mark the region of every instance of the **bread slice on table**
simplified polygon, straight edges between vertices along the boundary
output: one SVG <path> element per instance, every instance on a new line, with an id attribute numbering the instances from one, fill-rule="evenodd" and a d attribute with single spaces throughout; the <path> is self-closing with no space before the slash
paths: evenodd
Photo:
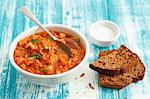
<path id="1" fill-rule="evenodd" d="M 116 75 L 114 76 L 108 76 L 101 74 L 99 74 L 100 78 L 100 85 L 103 87 L 113 88 L 116 89 L 120 89 L 128 85 L 133 82 L 138 82 L 136 81 L 142 80 L 145 74 L 145 67 L 144 65 L 138 57 L 138 60 L 137 65 L 136 65 L 132 67 L 131 67 L 129 71 L 125 73 Z M 110 50 L 108 51 L 103 51 L 99 53 L 99 58 L 103 56 L 107 55 L 112 52 L 116 50 Z"/>
<path id="2" fill-rule="evenodd" d="M 145 68 L 142 62 L 139 60 L 137 64 L 138 65 L 136 65 L 129 70 L 128 72 L 121 74 L 120 74 L 113 76 L 109 76 L 101 74 L 99 74 L 100 78 L 99 77 L 100 81 L 100 86 L 110 88 L 116 89 L 120 89 L 128 85 L 133 82 L 136 82 L 143 79 L 145 72 Z"/>
<path id="3" fill-rule="evenodd" d="M 138 60 L 138 56 L 132 52 L 126 47 L 123 45 L 122 44 L 120 48 L 116 50 L 112 50 L 108 52 L 107 51 L 104 53 L 107 53 L 107 55 L 101 55 L 100 59 L 96 60 L 94 63 L 90 64 L 90 66 L 89 67 L 94 70 L 102 74 L 108 75 L 112 75 L 110 76 L 121 74 L 125 72 L 129 71 L 129 69 L 137 64 Z"/>

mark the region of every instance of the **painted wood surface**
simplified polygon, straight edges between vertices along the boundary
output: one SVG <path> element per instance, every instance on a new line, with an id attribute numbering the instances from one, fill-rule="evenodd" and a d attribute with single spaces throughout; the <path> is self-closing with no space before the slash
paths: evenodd
<path id="1" fill-rule="evenodd" d="M 148 99 L 150 92 L 150 56 L 150 10 L 150 0 L 1 0 L 0 3 L 0 99 L 28 99 L 32 98 L 45 99 L 76 99 L 80 98 L 93 99 Z M 27 29 L 36 25 L 30 21 L 26 18 L 20 13 L 20 7 L 24 5 L 30 8 L 30 9 L 43 24 L 50 23 L 64 24 L 72 27 L 76 29 L 85 35 L 88 40 L 89 38 L 89 28 L 92 23 L 98 20 L 110 20 L 116 22 L 120 26 L 121 30 L 121 34 L 118 41 L 113 45 L 104 49 L 94 45 L 89 41 L 91 49 L 89 58 L 82 71 L 86 75 L 80 79 L 79 75 L 74 81 L 71 81 L 66 84 L 59 85 L 55 87 L 51 88 L 42 87 L 38 85 L 33 85 L 27 82 L 11 65 L 8 57 L 9 47 L 12 41 L 18 34 Z M 134 51 L 140 56 L 146 67 L 146 74 L 143 80 L 137 83 L 132 84 L 121 90 L 114 90 L 106 88 L 101 88 L 99 84 L 98 78 L 98 74 L 88 68 L 88 64 L 98 58 L 99 51 L 117 48 L 122 44 L 124 44 Z M 89 88 L 88 83 L 91 83 L 94 87 L 94 89 Z"/>

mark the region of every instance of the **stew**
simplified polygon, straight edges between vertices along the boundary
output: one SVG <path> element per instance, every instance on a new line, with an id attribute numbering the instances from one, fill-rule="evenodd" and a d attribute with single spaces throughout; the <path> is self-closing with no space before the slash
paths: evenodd
<path id="1" fill-rule="evenodd" d="M 73 68 L 79 64 L 82 60 L 85 54 L 85 50 L 80 41 L 80 38 L 75 36 L 74 36 L 64 33 L 54 31 L 50 31 L 55 35 L 55 37 L 59 38 L 59 40 L 66 44 L 67 44 L 67 41 L 70 41 L 70 43 L 73 39 L 78 47 L 79 48 L 74 48 L 72 44 L 71 43 L 67 45 L 71 48 L 72 53 L 72 57 L 68 57 L 66 53 L 58 46 L 56 44 L 50 36 L 46 32 L 42 32 L 34 34 L 25 38 L 18 42 L 17 46 L 14 53 L 14 59 L 17 65 L 23 69 L 29 72 L 37 74 L 45 75 L 49 75 L 62 73 L 67 71 Z"/>

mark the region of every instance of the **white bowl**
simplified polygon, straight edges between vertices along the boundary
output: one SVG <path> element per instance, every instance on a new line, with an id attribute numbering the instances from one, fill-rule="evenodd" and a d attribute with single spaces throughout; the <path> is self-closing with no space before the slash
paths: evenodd
<path id="1" fill-rule="evenodd" d="M 64 32 L 72 35 L 79 36 L 82 44 L 83 44 L 83 45 L 85 49 L 85 55 L 83 59 L 77 66 L 72 69 L 60 74 L 48 75 L 44 75 L 34 74 L 24 70 L 21 68 L 15 63 L 13 55 L 14 55 L 14 51 L 16 47 L 18 42 L 24 38 L 28 36 L 36 33 L 39 32 L 43 31 L 43 30 L 37 27 L 34 27 L 23 32 L 16 37 L 12 43 L 10 47 L 10 50 L 9 55 L 10 61 L 14 68 L 21 74 L 22 74 L 24 78 L 25 78 L 32 83 L 35 84 L 47 86 L 49 87 L 57 85 L 64 83 L 66 83 L 70 80 L 75 78 L 78 74 L 86 61 L 88 57 L 89 51 L 89 45 L 85 37 L 80 33 L 72 28 L 66 26 L 60 25 L 45 25 L 46 28 L 51 29 L 51 28 L 56 31 Z"/>
<path id="2" fill-rule="evenodd" d="M 120 34 L 120 30 L 119 26 L 115 23 L 111 21 L 106 20 L 103 20 L 95 22 L 91 25 L 89 32 L 90 32 L 90 36 L 91 42 L 92 42 L 97 45 L 103 47 L 109 46 L 115 43 L 115 42 L 118 38 Z"/>

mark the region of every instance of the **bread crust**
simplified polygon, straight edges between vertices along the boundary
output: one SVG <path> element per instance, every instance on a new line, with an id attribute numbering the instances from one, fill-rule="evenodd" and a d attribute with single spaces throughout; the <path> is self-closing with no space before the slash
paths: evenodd
<path id="1" fill-rule="evenodd" d="M 92 64 L 90 64 L 89 67 L 94 70 L 98 72 L 99 73 L 101 73 L 107 75 L 116 75 L 120 73 L 120 70 L 118 69 L 112 69 L 114 70 L 108 69 L 102 69 L 101 67 L 101 69 L 97 67 L 96 67 Z"/>

